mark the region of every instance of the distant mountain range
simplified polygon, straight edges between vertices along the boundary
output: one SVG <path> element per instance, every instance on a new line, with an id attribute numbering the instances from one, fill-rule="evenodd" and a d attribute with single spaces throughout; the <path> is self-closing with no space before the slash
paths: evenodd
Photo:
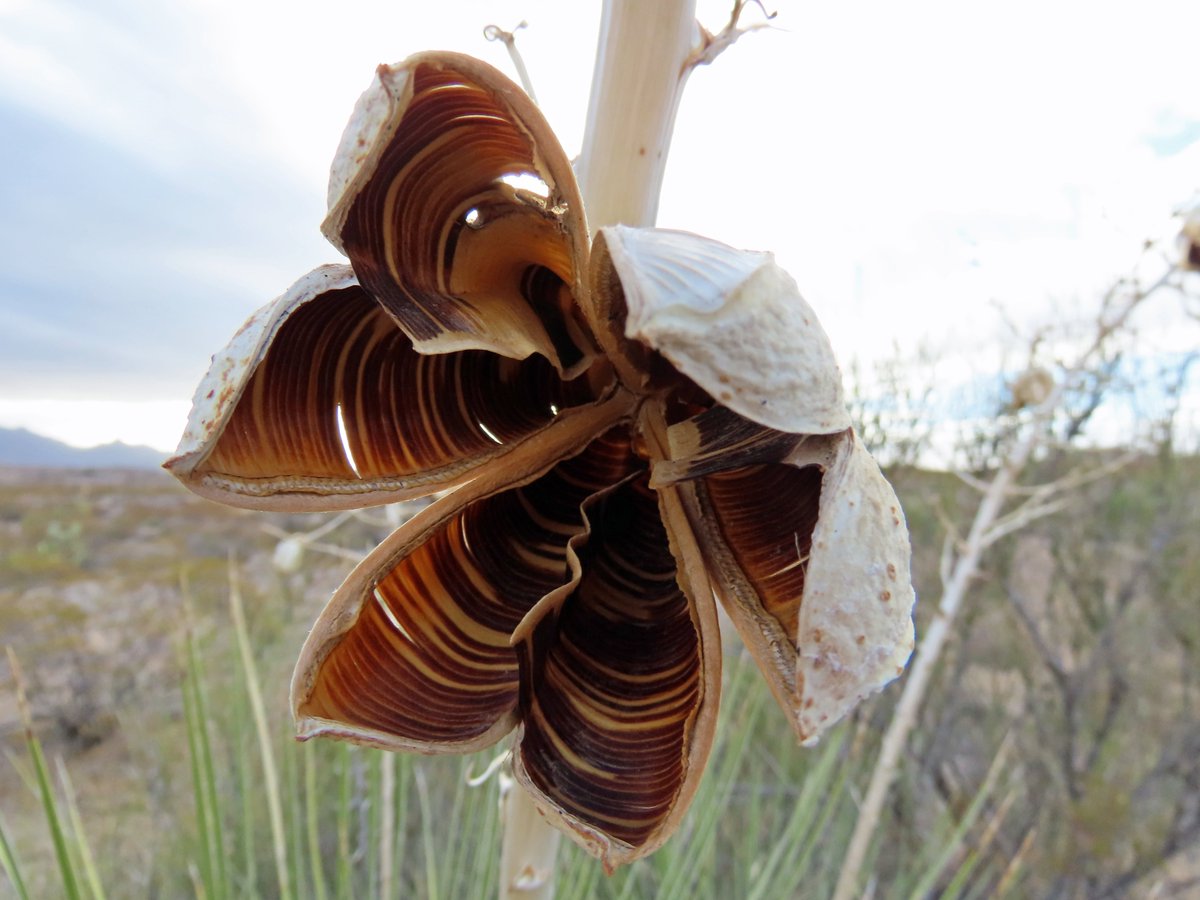
<path id="1" fill-rule="evenodd" d="M 77 448 L 23 429 L 0 428 L 0 465 L 60 468 L 159 468 L 168 455 L 158 450 L 145 446 L 133 446 L 119 442 L 83 449 Z"/>

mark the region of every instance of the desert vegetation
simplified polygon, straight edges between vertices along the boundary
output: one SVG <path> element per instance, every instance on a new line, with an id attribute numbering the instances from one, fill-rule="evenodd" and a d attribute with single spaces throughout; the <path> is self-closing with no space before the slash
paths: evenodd
<path id="1" fill-rule="evenodd" d="M 494 753 L 458 758 L 414 758 L 321 741 L 300 745 L 291 740 L 285 693 L 295 652 L 314 614 L 357 556 L 375 543 L 406 510 L 331 516 L 240 513 L 205 503 L 154 473 L 6 469 L 0 488 L 0 523 L 5 531 L 0 629 L 24 667 L 23 687 L 48 770 L 41 784 L 9 671 L 0 685 L 5 893 L 14 896 L 492 896 L 495 892 L 500 774 L 487 775 Z M 1101 467 L 1104 473 L 1072 487 L 1067 502 L 987 549 L 908 740 L 867 860 L 872 896 L 1183 897 L 1196 885 L 1200 784 L 1196 609 L 1200 551 L 1200 459 L 1178 451 L 1170 422 L 1159 421 L 1139 448 L 1100 448 L 1053 441 L 1028 466 L 1025 483 L 1049 483 Z M 799 749 L 736 640 L 728 640 L 725 695 L 714 760 L 681 833 L 658 853 L 609 877 L 574 845 L 560 849 L 558 896 L 830 896 L 900 685 L 870 702 L 813 750 Z M 987 462 L 957 475 L 898 459 L 890 471 L 912 530 L 919 635 L 934 615 L 945 536 L 970 522 Z M 996 428 L 1012 429 L 1012 414 L 1000 406 Z M 1004 435 L 976 434 L 992 446 Z"/>

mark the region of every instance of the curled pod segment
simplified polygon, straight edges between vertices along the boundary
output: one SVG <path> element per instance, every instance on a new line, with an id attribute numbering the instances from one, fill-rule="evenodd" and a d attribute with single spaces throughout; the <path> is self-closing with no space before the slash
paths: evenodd
<path id="1" fill-rule="evenodd" d="M 594 350 L 577 303 L 587 256 L 587 230 L 576 183 L 567 158 L 538 110 L 519 88 L 487 64 L 453 53 L 422 53 L 395 65 L 379 66 L 374 81 L 358 101 L 332 165 L 324 235 L 348 256 L 360 280 L 424 354 L 479 348 L 518 360 L 539 353 L 568 378 L 587 367 Z"/>
<path id="2" fill-rule="evenodd" d="M 787 435 L 749 423 L 718 407 L 668 429 L 673 459 L 656 464 L 653 484 L 674 484 L 680 492 L 724 606 L 757 661 L 801 742 L 811 742 L 866 697 L 900 674 L 913 648 L 912 608 L 915 600 L 910 574 L 911 550 L 903 514 L 896 494 L 851 429 L 832 435 Z"/>
<path id="3" fill-rule="evenodd" d="M 197 494 L 232 505 L 260 509 L 303 510 L 342 509 L 399 501 L 458 485 L 562 419 L 594 405 L 592 390 L 583 378 L 564 382 L 541 355 L 518 361 L 476 349 L 437 355 L 422 354 L 359 283 L 348 266 L 322 266 L 302 278 L 283 295 L 257 312 L 215 358 L 195 395 L 187 429 L 167 468 Z"/>

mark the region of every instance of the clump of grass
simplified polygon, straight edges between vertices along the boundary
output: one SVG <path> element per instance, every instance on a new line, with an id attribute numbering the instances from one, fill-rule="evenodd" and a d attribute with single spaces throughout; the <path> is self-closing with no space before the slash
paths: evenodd
<path id="1" fill-rule="evenodd" d="M 282 716 L 283 667 L 272 663 L 274 647 L 264 647 L 242 610 L 242 595 L 234 581 L 229 594 L 229 612 L 212 622 L 214 634 L 227 640 L 202 641 L 188 614 L 181 647 L 182 718 L 159 752 L 186 745 L 186 757 L 162 760 L 165 768 L 180 767 L 191 797 L 169 801 L 152 865 L 154 889 L 163 895 L 229 898 L 300 896 L 331 900 L 370 896 L 471 898 L 495 896 L 501 833 L 498 779 L 475 780 L 504 748 L 458 757 L 420 758 L 325 741 L 297 744 Z M 750 659 L 736 650 L 728 656 L 718 736 L 705 779 L 679 832 L 657 853 L 606 877 L 598 863 L 570 842 L 560 849 L 556 895 L 564 900 L 654 897 L 690 900 L 735 896 L 759 900 L 798 895 L 829 895 L 857 812 L 852 785 L 865 783 L 875 752 L 875 735 L 865 723 L 842 725 L 815 750 L 799 749 Z M 961 816 L 948 812 L 926 835 L 914 837 L 890 884 L 875 891 L 879 897 L 956 896 L 975 896 L 1002 874 L 988 871 L 968 847 L 990 795 L 985 788 Z M 32 767 L 29 786 L 41 799 L 40 808 L 67 898 L 104 897 L 104 886 L 89 849 L 69 781 L 64 778 L 62 796 L 53 789 L 42 749 L 30 726 L 25 739 Z M 28 897 L 29 874 L 0 822 L 0 865 L 19 898 Z"/>
<path id="2" fill-rule="evenodd" d="M 210 735 L 208 706 L 203 669 L 198 654 L 189 614 L 184 639 L 185 676 L 182 686 L 184 715 L 194 803 L 197 861 L 188 860 L 189 868 L 205 897 L 228 897 L 231 891 L 226 862 L 221 810 Z"/>
<path id="3" fill-rule="evenodd" d="M 79 900 L 81 895 L 79 874 L 95 875 L 90 853 L 80 829 L 77 842 L 73 842 L 62 817 L 41 744 L 35 733 L 27 701 L 23 676 L 15 653 L 10 646 L 6 651 L 16 688 L 18 708 L 25 729 L 25 741 L 33 767 L 34 781 L 62 880 L 64 895 L 70 900 Z M 15 886 L 25 895 L 24 881 L 17 867 L 16 857 L 4 838 L 4 866 Z M 98 882 L 89 878 L 88 885 L 98 889 Z M 103 897 L 102 893 L 96 894 L 94 889 L 93 896 Z"/>

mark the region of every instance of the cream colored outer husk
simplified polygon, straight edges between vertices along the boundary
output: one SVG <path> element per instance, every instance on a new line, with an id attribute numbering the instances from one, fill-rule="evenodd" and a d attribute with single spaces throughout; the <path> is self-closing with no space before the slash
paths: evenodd
<path id="1" fill-rule="evenodd" d="M 214 356 L 207 372 L 195 392 L 187 424 L 175 454 L 165 465 L 178 477 L 182 477 L 193 470 L 214 446 L 258 365 L 264 358 L 276 333 L 298 308 L 327 292 L 356 286 L 357 282 L 351 267 L 342 265 L 324 265 L 303 276 L 282 295 L 259 309 L 248 319 L 225 347 Z"/>
<path id="2" fill-rule="evenodd" d="M 725 406 L 754 422 L 785 432 L 799 434 L 829 434 L 849 428 L 838 367 L 828 338 L 791 277 L 766 253 L 741 250 L 688 232 L 614 226 L 601 229 L 615 270 L 620 279 L 627 307 L 626 337 L 648 344 Z"/>
<path id="3" fill-rule="evenodd" d="M 331 167 L 327 196 L 328 214 L 321 227 L 322 233 L 340 252 L 345 253 L 341 237 L 343 226 L 355 199 L 374 173 L 382 151 L 391 139 L 413 94 L 412 75 L 409 67 L 400 64 L 395 66 L 380 65 L 373 80 L 357 101 L 341 139 Z"/>
<path id="4" fill-rule="evenodd" d="M 901 674 L 915 644 L 911 614 L 915 598 L 910 575 L 910 545 L 904 516 L 894 490 L 851 430 L 825 478 L 798 623 L 796 674 L 796 727 L 801 738 L 809 742 L 851 710 L 860 701 Z"/>

